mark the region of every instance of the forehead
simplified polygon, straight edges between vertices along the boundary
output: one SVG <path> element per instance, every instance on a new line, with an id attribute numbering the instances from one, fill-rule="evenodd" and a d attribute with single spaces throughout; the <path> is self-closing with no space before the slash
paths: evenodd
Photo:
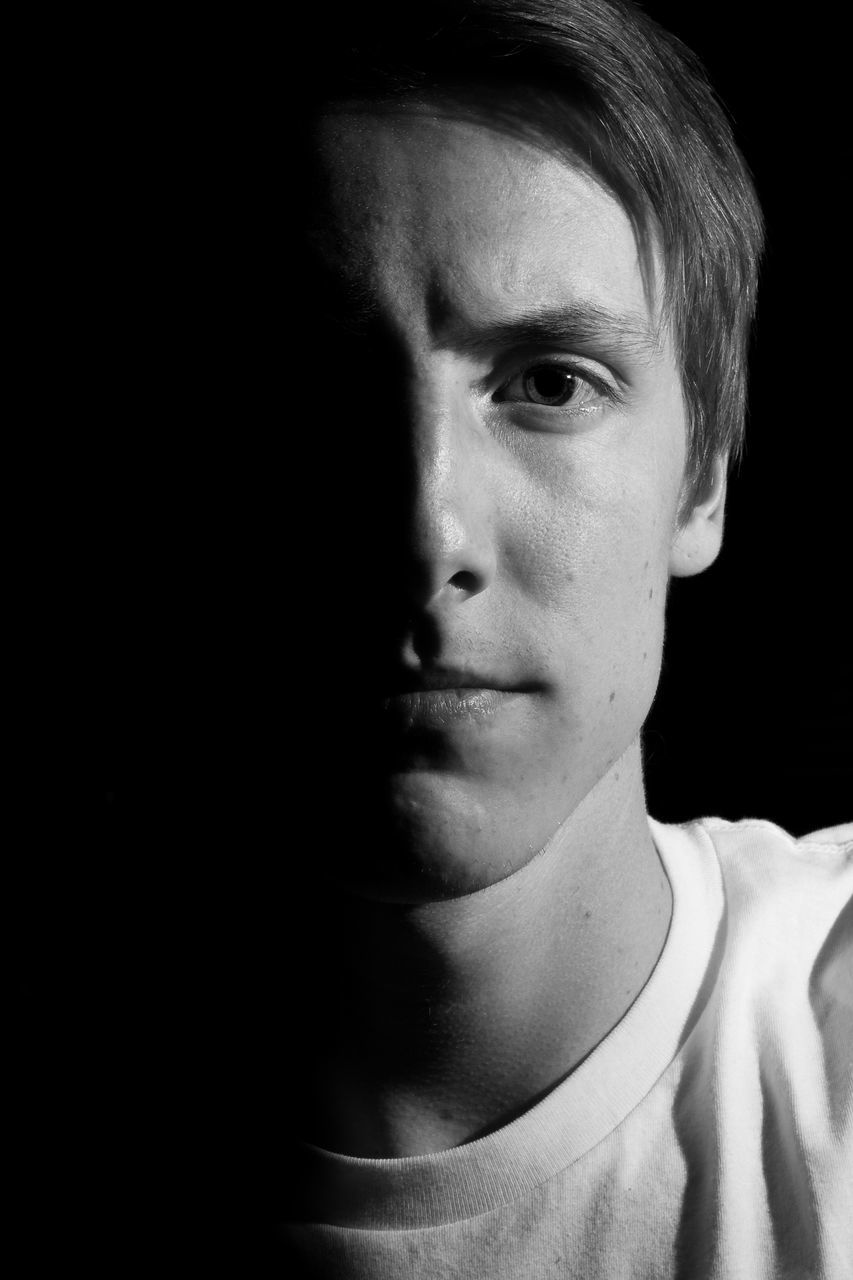
<path id="1" fill-rule="evenodd" d="M 344 114 L 327 117 L 318 128 L 322 202 L 313 212 L 315 232 L 328 266 L 359 283 L 359 293 L 393 309 L 420 303 L 449 318 L 474 312 L 479 323 L 511 310 L 585 302 L 653 324 L 633 228 L 622 206 L 587 173 L 542 148 L 475 123 L 404 112 L 388 115 Z"/>

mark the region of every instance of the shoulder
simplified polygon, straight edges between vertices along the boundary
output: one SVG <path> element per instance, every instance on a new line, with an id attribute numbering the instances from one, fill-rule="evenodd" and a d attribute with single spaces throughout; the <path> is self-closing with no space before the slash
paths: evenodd
<path id="1" fill-rule="evenodd" d="M 749 820 L 734 823 L 707 818 L 696 825 L 712 843 L 721 871 L 725 898 L 729 956 L 748 964 L 756 982 L 772 983 L 777 991 L 785 991 L 800 978 L 814 983 L 826 958 L 824 952 L 832 937 L 853 956 L 853 922 L 850 915 L 853 896 L 853 823 L 826 829 L 798 838 L 767 821 Z"/>
<path id="2" fill-rule="evenodd" d="M 850 926 L 850 904 L 853 897 L 853 823 L 829 828 L 798 838 L 769 821 L 751 819 L 733 822 L 711 817 L 673 827 L 653 822 L 653 833 L 677 897 L 686 897 L 698 884 L 701 913 L 723 918 L 726 961 L 740 961 L 758 984 L 763 980 L 778 989 L 783 969 L 790 979 L 810 973 L 827 939 L 841 918 L 841 937 L 853 948 L 853 933 Z"/>
<path id="3" fill-rule="evenodd" d="M 845 1275 L 850 1241 L 848 1194 L 853 1138 L 853 825 L 827 829 L 798 839 L 770 822 L 706 819 L 681 826 L 675 838 L 690 876 L 700 865 L 704 884 L 717 884 L 720 896 L 712 902 L 705 891 L 704 907 L 718 923 L 713 958 L 707 970 L 701 1008 L 688 1030 L 677 1060 L 674 1112 L 676 1130 L 686 1136 L 684 1150 L 700 1172 L 712 1161 L 714 1230 L 729 1236 L 733 1256 L 751 1246 L 756 1256 L 776 1257 L 780 1273 Z"/>
<path id="4" fill-rule="evenodd" d="M 743 1014 L 751 1027 L 749 1035 L 766 1071 L 770 1058 L 782 1064 L 791 1089 L 805 1097 L 828 1089 L 834 1113 L 848 1112 L 851 1104 L 851 1045 L 853 1041 L 853 824 L 825 829 L 797 839 L 768 821 L 731 822 L 707 819 L 695 824 L 713 844 L 721 870 L 725 903 L 725 936 L 719 980 L 720 1014 L 729 1025 Z"/>
<path id="5" fill-rule="evenodd" d="M 696 824 L 712 842 L 721 869 L 729 905 L 750 914 L 754 912 L 794 913 L 803 924 L 807 918 L 814 918 L 817 927 L 826 914 L 843 905 L 853 894 L 853 823 L 825 829 L 797 838 L 769 821 L 751 820 L 731 822 L 709 817 Z"/>

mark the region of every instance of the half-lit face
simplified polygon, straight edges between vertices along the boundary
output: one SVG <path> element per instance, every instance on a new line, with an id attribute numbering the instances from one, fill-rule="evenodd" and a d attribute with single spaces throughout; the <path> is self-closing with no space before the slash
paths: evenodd
<path id="1" fill-rule="evenodd" d="M 378 771 L 391 837 L 370 865 L 371 831 L 361 829 L 342 875 L 353 885 L 408 900 L 481 888 L 526 863 L 634 745 L 656 689 L 662 648 L 664 608 L 685 459 L 685 410 L 671 340 L 644 289 L 633 230 L 621 206 L 589 177 L 538 148 L 468 122 L 435 119 L 414 112 L 385 116 L 346 114 L 328 118 L 320 132 L 322 198 L 312 215 L 324 297 L 336 297 L 340 323 L 320 334 L 331 391 L 338 357 L 347 371 L 348 407 L 330 393 L 328 403 L 344 420 L 316 425 L 322 475 L 364 456 L 364 521 L 336 531 L 350 599 L 361 601 L 360 626 L 378 660 L 368 680 L 373 716 L 361 758 L 357 726 L 347 732 L 339 767 Z"/>

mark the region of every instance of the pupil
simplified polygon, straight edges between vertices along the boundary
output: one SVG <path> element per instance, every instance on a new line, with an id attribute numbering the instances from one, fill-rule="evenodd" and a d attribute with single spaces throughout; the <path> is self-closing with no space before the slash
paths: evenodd
<path id="1" fill-rule="evenodd" d="M 562 370 L 555 368 L 542 367 L 529 375 L 529 381 L 531 389 L 536 397 L 545 400 L 553 400 L 565 397 L 571 389 L 571 376 Z"/>

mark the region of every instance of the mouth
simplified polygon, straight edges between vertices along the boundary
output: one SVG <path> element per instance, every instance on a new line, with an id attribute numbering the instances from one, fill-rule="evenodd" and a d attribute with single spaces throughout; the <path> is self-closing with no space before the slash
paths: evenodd
<path id="1" fill-rule="evenodd" d="M 444 667 L 427 669 L 398 669 L 387 686 L 382 705 L 385 713 L 399 729 L 441 729 L 491 720 L 508 704 L 534 688 L 530 683 L 508 681 L 496 676 L 474 671 Z"/>

